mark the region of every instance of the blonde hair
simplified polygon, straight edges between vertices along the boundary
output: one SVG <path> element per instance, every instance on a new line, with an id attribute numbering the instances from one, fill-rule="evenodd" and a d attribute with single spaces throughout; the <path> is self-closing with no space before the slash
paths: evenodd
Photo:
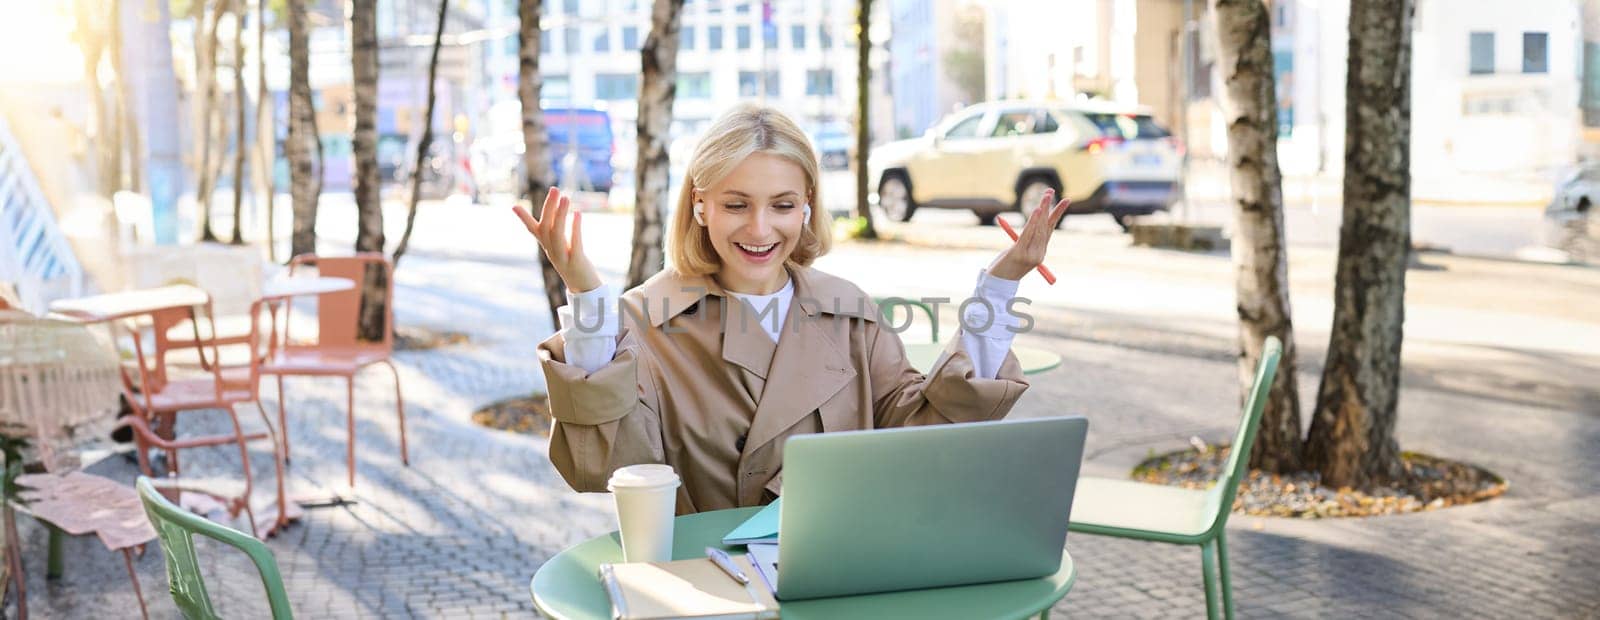
<path id="1" fill-rule="evenodd" d="M 831 249 L 831 222 L 826 209 L 819 202 L 819 164 L 808 138 L 792 119 L 772 107 L 746 103 L 735 106 L 711 124 L 692 155 L 668 233 L 667 252 L 671 267 L 679 274 L 693 276 L 714 274 L 723 265 L 711 242 L 706 228 L 697 224 L 692 217 L 695 190 L 709 188 L 719 182 L 750 155 L 759 152 L 781 157 L 800 167 L 806 176 L 806 200 L 812 210 L 811 219 L 786 261 L 787 265 L 806 266 Z"/>

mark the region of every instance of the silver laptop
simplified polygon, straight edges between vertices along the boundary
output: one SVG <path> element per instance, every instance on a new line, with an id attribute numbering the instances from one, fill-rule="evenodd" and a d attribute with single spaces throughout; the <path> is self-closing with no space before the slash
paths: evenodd
<path id="1" fill-rule="evenodd" d="M 777 592 L 780 599 L 791 600 L 1043 577 L 1059 570 L 1088 422 L 1080 417 L 974 423 L 805 435 L 788 439 L 784 455 Z"/>

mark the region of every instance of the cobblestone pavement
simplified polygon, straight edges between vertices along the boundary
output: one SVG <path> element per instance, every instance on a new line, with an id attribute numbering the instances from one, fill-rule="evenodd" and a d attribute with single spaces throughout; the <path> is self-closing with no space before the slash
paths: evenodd
<path id="1" fill-rule="evenodd" d="M 468 416 L 480 404 L 542 388 L 532 346 L 550 327 L 529 259 L 462 260 L 420 254 L 407 258 L 397 275 L 397 308 L 401 324 L 470 332 L 470 344 L 397 354 L 408 408 L 411 466 L 400 466 L 388 373 L 377 369 L 357 378 L 358 480 L 353 490 L 344 485 L 343 386 L 336 380 L 290 379 L 291 493 L 306 496 L 342 495 L 355 503 L 308 510 L 304 519 L 268 543 L 278 558 L 297 617 L 533 617 L 527 582 L 540 563 L 562 548 L 613 528 L 607 496 L 571 493 L 548 464 L 541 440 L 476 428 Z M 1595 617 L 1600 614 L 1600 444 L 1600 399 L 1594 383 L 1600 358 L 1546 349 L 1495 348 L 1409 340 L 1399 433 L 1402 447 L 1479 463 L 1511 480 L 1507 496 L 1489 503 L 1405 516 L 1316 522 L 1236 516 L 1229 524 L 1235 604 L 1244 617 Z M 1060 368 L 1038 378 L 1013 415 L 1019 418 L 1081 413 L 1092 419 L 1085 475 L 1121 476 L 1145 454 L 1182 447 L 1192 435 L 1221 442 L 1238 418 L 1229 326 L 1198 320 L 1163 324 L 1128 315 L 1041 303 L 1038 329 L 1019 341 L 1058 352 L 1066 359 Z M 1204 614 L 1198 549 L 1074 535 L 1066 543 L 1080 570 L 1077 584 L 1055 612 L 1084 617 L 1194 617 Z M 91 537 L 67 540 L 68 573 L 54 582 L 44 578 L 45 532 L 22 516 L 30 612 L 49 618 L 137 617 L 133 594 L 120 561 Z M 200 554 L 223 617 L 263 617 L 267 611 L 257 578 L 241 554 L 201 541 Z M 174 617 L 160 551 L 154 547 L 135 564 L 154 618 Z M 197 450 L 183 462 L 192 482 L 224 484 L 238 477 L 236 451 Z M 1315 395 L 1323 336 L 1301 334 L 1301 399 Z M 123 456 L 112 456 L 91 470 L 130 483 L 137 468 Z M 985 264 L 974 254 L 929 252 L 961 272 Z M 271 455 L 262 445 L 252 454 L 257 480 L 271 481 Z M 224 415 L 188 413 L 195 432 L 220 429 Z M 824 266 L 872 254 L 877 250 L 844 246 Z M 1146 256 L 1151 265 L 1198 260 L 1158 253 Z M 276 406 L 270 385 L 264 392 L 269 412 Z M 1584 288 L 1591 310 L 1599 288 Z M 883 291 L 893 284 L 862 282 Z"/>

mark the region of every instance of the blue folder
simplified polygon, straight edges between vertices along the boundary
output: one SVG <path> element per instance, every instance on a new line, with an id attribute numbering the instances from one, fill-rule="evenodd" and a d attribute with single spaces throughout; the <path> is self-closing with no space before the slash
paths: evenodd
<path id="1" fill-rule="evenodd" d="M 723 545 L 744 545 L 752 543 L 776 543 L 778 538 L 781 497 L 768 505 L 726 535 L 722 540 Z"/>

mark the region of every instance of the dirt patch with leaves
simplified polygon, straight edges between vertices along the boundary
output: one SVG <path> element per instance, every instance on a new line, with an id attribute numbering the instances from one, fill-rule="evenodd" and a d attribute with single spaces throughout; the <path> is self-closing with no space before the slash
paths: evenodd
<path id="1" fill-rule="evenodd" d="M 1250 470 L 1241 483 L 1232 511 L 1249 515 L 1303 518 L 1324 518 L 1386 515 L 1425 511 L 1488 500 L 1505 493 L 1507 482 L 1493 473 L 1474 465 L 1413 452 L 1402 452 L 1402 459 L 1410 480 L 1370 489 L 1332 488 L 1321 484 L 1319 473 L 1309 472 L 1282 475 Z M 1149 457 L 1134 469 L 1131 477 L 1137 481 L 1198 489 L 1212 488 L 1226 463 L 1229 446 L 1205 446 Z"/>
<path id="2" fill-rule="evenodd" d="M 474 412 L 471 418 L 476 424 L 500 430 L 542 437 L 549 437 L 552 422 L 550 416 L 546 396 L 537 394 L 529 396 L 511 398 L 492 403 Z"/>
<path id="3" fill-rule="evenodd" d="M 469 339 L 468 335 L 462 332 L 443 330 L 436 330 L 413 326 L 404 326 L 396 329 L 394 340 L 394 348 L 398 351 L 411 351 L 426 350 L 467 343 Z"/>

